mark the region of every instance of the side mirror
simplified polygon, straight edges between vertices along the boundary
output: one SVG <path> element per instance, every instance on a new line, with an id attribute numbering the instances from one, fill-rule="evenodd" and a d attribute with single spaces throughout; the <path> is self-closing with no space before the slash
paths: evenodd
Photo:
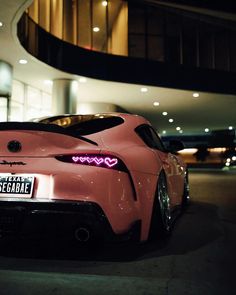
<path id="1" fill-rule="evenodd" d="M 184 142 L 182 142 L 178 140 L 171 140 L 169 143 L 169 145 L 168 150 L 173 153 L 175 153 L 179 151 L 184 149 L 185 147 L 183 143 Z"/>

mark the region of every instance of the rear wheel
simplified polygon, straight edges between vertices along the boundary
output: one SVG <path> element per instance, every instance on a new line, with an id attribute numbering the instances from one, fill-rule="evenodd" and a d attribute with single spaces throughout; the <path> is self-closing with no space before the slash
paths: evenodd
<path id="1" fill-rule="evenodd" d="M 172 217 L 171 219 L 170 201 L 168 193 L 166 177 L 164 173 L 165 172 L 161 172 L 159 176 L 158 182 L 157 189 L 153 206 L 151 221 L 151 223 L 149 233 L 149 240 L 154 240 L 158 238 L 158 236 L 166 236 L 170 233 L 171 229 Z"/>

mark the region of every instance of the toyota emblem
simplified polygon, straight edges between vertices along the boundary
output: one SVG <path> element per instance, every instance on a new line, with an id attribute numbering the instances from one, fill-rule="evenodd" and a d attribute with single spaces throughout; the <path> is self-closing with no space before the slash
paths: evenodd
<path id="1" fill-rule="evenodd" d="M 8 143 L 7 147 L 10 152 L 18 152 L 20 151 L 22 147 L 20 142 L 16 140 L 13 140 L 9 142 Z"/>

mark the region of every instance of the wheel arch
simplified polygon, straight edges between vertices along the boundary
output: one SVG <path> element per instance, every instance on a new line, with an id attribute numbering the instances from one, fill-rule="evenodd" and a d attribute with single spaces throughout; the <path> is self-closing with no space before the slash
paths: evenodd
<path id="1" fill-rule="evenodd" d="M 161 167 L 156 176 L 152 175 L 153 179 L 155 176 L 155 185 L 153 189 L 152 190 L 152 195 L 150 198 L 146 198 L 143 196 L 141 197 L 140 202 L 140 207 L 141 213 L 140 211 L 142 223 L 141 234 L 141 241 L 143 241 L 148 240 L 148 239 L 150 228 L 152 217 L 153 209 L 155 202 L 156 201 L 157 201 L 158 184 L 160 176 L 161 175 L 167 179 L 167 177 L 163 167 Z"/>
<path id="2" fill-rule="evenodd" d="M 164 181 L 166 185 L 167 192 L 167 196 L 169 195 L 168 190 L 168 179 L 165 172 L 163 168 L 162 168 L 159 173 L 157 179 L 155 194 L 153 198 L 152 207 L 150 212 L 151 212 L 149 221 L 148 234 L 148 238 L 149 240 L 153 240 L 157 238 L 158 234 L 158 232 L 160 236 L 164 234 L 165 235 L 168 233 L 166 232 L 164 233 L 164 231 L 162 227 L 160 222 L 161 218 L 160 206 L 159 191 L 160 179 L 162 178 L 161 182 L 162 181 Z M 155 234 L 155 238 L 154 236 Z"/>

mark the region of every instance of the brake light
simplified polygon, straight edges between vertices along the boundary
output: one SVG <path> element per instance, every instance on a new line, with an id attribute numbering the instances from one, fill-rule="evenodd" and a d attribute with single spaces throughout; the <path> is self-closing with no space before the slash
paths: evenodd
<path id="1" fill-rule="evenodd" d="M 118 158 L 114 156 L 109 155 L 95 154 L 74 154 L 72 155 L 64 155 L 56 156 L 55 158 L 60 161 L 68 163 L 85 165 L 94 166 L 112 169 L 123 171 L 127 172 L 127 169 L 124 163 Z"/>
<path id="2" fill-rule="evenodd" d="M 122 160 L 117 157 L 111 155 L 99 154 L 72 154 L 68 155 L 62 155 L 54 157 L 58 160 L 63 162 L 75 164 L 92 166 L 106 168 L 126 172 L 129 178 L 132 187 L 134 200 L 138 200 L 137 199 L 134 183 L 130 173 L 128 169 Z"/>
<path id="3" fill-rule="evenodd" d="M 72 159 L 74 163 L 79 163 L 83 164 L 84 163 L 89 164 L 94 163 L 99 166 L 103 164 L 107 165 L 106 166 L 111 168 L 112 167 L 117 165 L 118 163 L 118 159 L 113 157 L 107 157 L 89 156 L 72 156 Z"/>

